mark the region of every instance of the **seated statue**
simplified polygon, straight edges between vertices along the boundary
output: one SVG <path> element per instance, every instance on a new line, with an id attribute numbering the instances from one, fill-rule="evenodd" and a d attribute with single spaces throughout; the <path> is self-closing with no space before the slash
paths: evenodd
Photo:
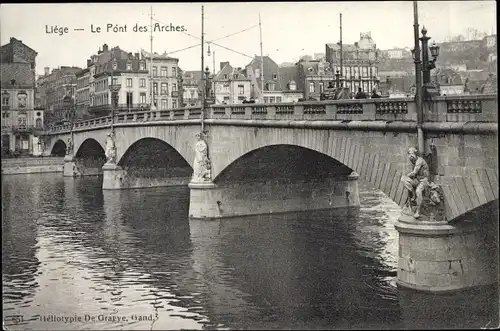
<path id="1" fill-rule="evenodd" d="M 423 199 L 423 192 L 425 188 L 429 185 L 429 168 L 427 162 L 423 158 L 418 155 L 418 151 L 413 147 L 408 150 L 409 159 L 414 166 L 413 170 L 405 176 L 402 176 L 401 180 L 404 186 L 408 192 L 408 198 L 406 202 L 406 207 L 409 207 L 411 209 L 412 202 L 416 202 L 416 210 L 413 216 L 416 218 L 420 218 L 420 209 Z"/>
<path id="2" fill-rule="evenodd" d="M 417 219 L 421 217 L 421 208 L 423 203 L 425 197 L 429 202 L 426 206 L 428 210 L 433 210 L 437 206 L 442 206 L 441 202 L 443 201 L 443 194 L 440 186 L 430 181 L 429 178 L 430 174 L 429 167 L 426 161 L 421 157 L 416 149 L 412 147 L 408 151 L 409 158 L 414 167 L 412 171 L 406 175 L 402 176 L 401 180 L 408 193 L 408 197 L 403 210 L 404 213 L 411 213 L 413 217 Z M 431 211 L 432 215 L 425 215 L 433 217 L 435 212 Z"/>

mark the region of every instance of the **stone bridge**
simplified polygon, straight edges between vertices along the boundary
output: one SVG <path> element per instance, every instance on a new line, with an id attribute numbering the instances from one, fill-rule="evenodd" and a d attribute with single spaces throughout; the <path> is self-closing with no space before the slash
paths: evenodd
<path id="1" fill-rule="evenodd" d="M 213 106 L 207 109 L 202 121 L 200 108 L 192 108 L 116 114 L 114 118 L 106 117 L 77 122 L 70 126 L 55 127 L 45 135 L 45 154 L 60 155 L 66 154 L 64 176 L 103 175 L 103 189 L 110 190 L 177 185 L 190 185 L 189 217 L 193 219 L 213 219 L 246 215 L 351 207 L 360 207 L 357 178 L 369 182 L 402 207 L 407 202 L 408 194 L 400 178 L 412 170 L 408 157 L 408 148 L 417 146 L 417 109 L 413 99 L 347 100 L 285 104 L 256 104 Z M 426 291 L 445 291 L 495 283 L 498 279 L 498 218 L 498 196 L 498 117 L 497 95 L 475 95 L 471 96 L 436 97 L 424 103 L 422 127 L 425 151 L 420 151 L 429 165 L 432 181 L 441 187 L 441 199 L 438 216 L 418 219 L 403 214 L 395 226 L 399 232 L 398 285 Z M 202 160 L 195 147 L 201 150 L 207 145 L 208 153 Z M 196 176 L 201 165 L 206 177 L 201 180 Z M 110 132 L 114 132 L 114 139 L 107 139 Z M 201 142 L 194 138 L 202 132 Z"/>
<path id="2" fill-rule="evenodd" d="M 400 180 L 402 175 L 410 171 L 407 153 L 409 147 L 417 145 L 416 110 L 413 99 L 381 99 L 377 100 L 350 100 L 293 104 L 216 106 L 209 108 L 204 122 L 205 140 L 209 147 L 211 166 L 212 194 L 215 201 L 207 202 L 201 210 L 192 210 L 193 217 L 218 217 L 308 209 L 319 209 L 358 204 L 355 185 L 351 183 L 355 176 L 371 183 L 400 205 L 406 202 L 406 193 Z M 497 95 L 479 95 L 456 97 L 438 97 L 430 103 L 425 104 L 423 129 L 426 140 L 425 155 L 436 183 L 443 186 L 446 218 L 450 221 L 498 199 L 497 146 Z M 114 121 L 116 160 L 115 176 L 104 176 L 103 189 L 116 189 L 188 184 L 191 178 L 194 153 L 195 135 L 200 132 L 200 108 L 188 108 L 148 112 L 117 114 Z M 105 117 L 74 123 L 74 127 L 55 127 L 47 136 L 45 154 L 60 155 L 64 153 L 69 137 L 73 139 L 73 152 L 68 159 L 65 176 L 102 174 L 102 167 L 105 162 L 106 137 L 110 130 L 111 118 Z M 346 182 L 345 190 L 329 191 L 329 179 L 337 182 L 341 179 Z M 288 193 L 266 189 L 275 186 L 285 187 Z M 246 195 L 240 202 L 237 192 L 244 186 Z M 307 190 L 310 190 L 310 199 L 298 204 Z M 194 199 L 200 199 L 200 189 L 193 187 Z M 252 206 L 242 207 L 243 201 L 252 201 Z M 220 187 L 225 187 L 226 196 L 219 192 Z"/>

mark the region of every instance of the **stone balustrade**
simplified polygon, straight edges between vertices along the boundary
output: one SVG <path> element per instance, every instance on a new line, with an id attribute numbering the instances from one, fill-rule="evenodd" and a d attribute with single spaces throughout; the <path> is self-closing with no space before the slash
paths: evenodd
<path id="1" fill-rule="evenodd" d="M 265 120 L 356 121 L 416 122 L 417 118 L 416 102 L 413 98 L 376 99 L 320 101 L 293 103 L 220 105 L 211 106 L 206 110 L 205 119 Z M 424 122 L 497 122 L 497 94 L 483 95 L 435 97 L 431 100 L 423 102 L 424 116 Z M 194 120 L 201 118 L 201 107 L 189 107 L 188 108 L 121 113 L 115 115 L 114 125 L 133 123 L 163 121 Z M 73 126 L 73 131 L 81 131 L 110 126 L 112 121 L 110 116 L 75 122 Z M 57 134 L 71 131 L 71 125 L 64 125 L 51 128 L 51 134 Z"/>

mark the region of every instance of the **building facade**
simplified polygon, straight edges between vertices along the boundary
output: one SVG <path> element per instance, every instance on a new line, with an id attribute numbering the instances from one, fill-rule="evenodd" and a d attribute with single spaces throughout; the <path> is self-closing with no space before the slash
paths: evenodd
<path id="1" fill-rule="evenodd" d="M 67 108 L 67 103 L 64 102 L 68 98 L 74 98 L 76 94 L 76 88 L 77 86 L 76 73 L 82 69 L 78 67 L 61 66 L 61 67 L 54 69 L 49 73 L 50 68 L 45 68 L 45 74 L 38 78 L 36 85 L 40 93 L 40 97 L 43 102 L 42 104 L 45 110 L 45 125 L 51 125 L 63 122 L 68 120 L 69 112 L 72 110 Z"/>
<path id="2" fill-rule="evenodd" d="M 361 33 L 359 42 L 352 44 L 343 44 L 341 53 L 339 44 L 326 44 L 326 60 L 330 65 L 332 73 L 340 72 L 343 86 L 348 87 L 352 93 L 356 93 L 359 88 L 366 93 L 370 93 L 374 88 L 378 88 L 379 81 L 378 74 L 378 52 L 376 45 L 371 36 L 370 32 L 366 33 Z M 341 56 L 342 54 L 342 70 L 340 64 Z"/>
<path id="3" fill-rule="evenodd" d="M 181 73 L 183 78 L 182 84 L 183 102 L 183 106 L 189 107 L 190 106 L 201 106 L 201 98 L 200 91 L 202 72 L 200 71 L 185 71 Z"/>
<path id="4" fill-rule="evenodd" d="M 78 119 L 85 119 L 90 117 L 89 113 L 90 105 L 90 93 L 91 77 L 93 83 L 93 75 L 91 75 L 90 67 L 88 67 L 76 73 L 77 84 L 76 89 L 76 97 L 75 101 L 76 111 L 75 117 Z"/>
<path id="5" fill-rule="evenodd" d="M 280 67 L 268 56 L 261 57 L 256 55 L 252 61 L 246 67 L 246 75 L 250 80 L 251 95 L 257 102 L 270 103 L 292 102 L 297 101 L 302 97 L 302 91 L 298 86 L 296 67 Z"/>
<path id="6" fill-rule="evenodd" d="M 43 122 L 44 120 L 43 109 L 35 107 L 35 84 L 33 72 L 29 63 L 1 63 L 1 105 L 2 121 L 2 152 L 3 156 L 8 151 L 22 154 L 41 155 L 41 149 L 38 143 L 38 135 L 43 129 Z"/>
<path id="7" fill-rule="evenodd" d="M 170 57 L 165 54 L 159 54 L 155 53 L 151 56 L 151 54 L 141 49 L 142 58 L 147 61 L 147 68 L 151 68 L 150 78 L 151 76 L 152 78 L 151 88 L 153 89 L 153 103 L 156 108 L 162 110 L 176 108 L 180 108 L 181 104 L 182 96 L 179 92 L 179 88 L 181 83 L 178 66 L 179 60 L 176 58 Z M 152 65 L 151 62 L 151 58 L 152 56 Z"/>
<path id="8" fill-rule="evenodd" d="M 109 116 L 114 108 L 114 112 L 128 112 L 144 110 L 149 108 L 148 87 L 148 72 L 145 59 L 142 59 L 139 53 L 134 54 L 125 52 L 118 47 L 109 49 L 107 44 L 103 44 L 103 50 L 98 52 L 98 56 L 92 58 L 89 68 L 89 115 L 93 117 Z M 112 86 L 119 87 L 116 93 L 117 98 L 113 100 Z M 81 73 L 81 80 L 85 82 L 85 78 L 86 73 Z M 85 86 L 82 82 L 81 90 L 85 96 Z M 80 100 L 84 103 L 85 99 Z M 77 104 L 81 102 L 77 100 Z"/>
<path id="9" fill-rule="evenodd" d="M 229 62 L 220 62 L 220 71 L 214 76 L 212 80 L 214 88 L 215 104 L 242 104 L 244 100 L 251 100 L 251 80 L 246 75 L 245 71 L 240 68 L 233 68 Z"/>
<path id="10" fill-rule="evenodd" d="M 299 61 L 296 65 L 298 76 L 298 88 L 304 92 L 304 98 L 307 100 L 313 99 L 320 100 L 320 96 L 328 87 L 330 82 L 335 82 L 335 76 L 329 63 L 323 60 L 319 60 L 317 61 Z"/>

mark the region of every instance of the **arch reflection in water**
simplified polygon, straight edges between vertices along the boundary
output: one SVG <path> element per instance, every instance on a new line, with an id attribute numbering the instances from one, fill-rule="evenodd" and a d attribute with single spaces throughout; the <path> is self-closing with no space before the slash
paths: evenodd
<path id="1" fill-rule="evenodd" d="M 370 248 L 358 246 L 355 239 L 356 224 L 361 216 L 356 208 L 342 210 L 232 218 L 226 220 L 210 221 L 190 220 L 191 234 L 196 271 L 209 290 L 207 309 L 213 322 L 235 328 L 282 328 L 298 327 L 311 328 L 380 327 L 397 324 L 399 319 L 399 309 L 396 289 L 384 296 L 376 296 L 380 289 L 376 273 L 372 269 L 383 269 L 373 258 L 362 256 L 359 252 Z"/>

